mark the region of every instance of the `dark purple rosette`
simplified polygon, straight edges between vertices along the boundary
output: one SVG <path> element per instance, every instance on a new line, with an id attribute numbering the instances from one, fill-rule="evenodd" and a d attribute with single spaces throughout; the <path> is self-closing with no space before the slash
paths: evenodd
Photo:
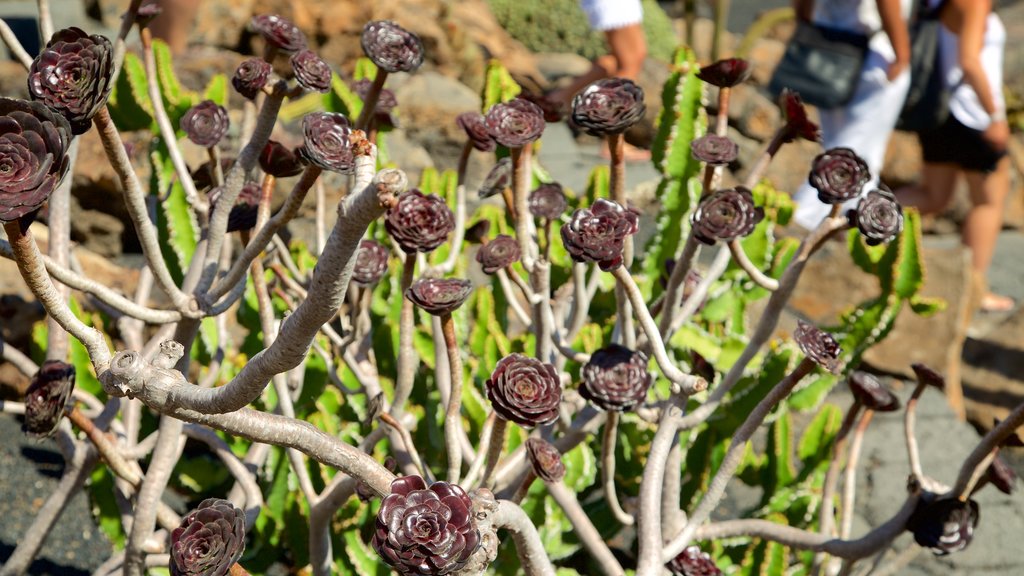
<path id="1" fill-rule="evenodd" d="M 518 96 L 535 104 L 542 110 L 545 121 L 549 123 L 559 122 L 565 118 L 567 110 L 564 102 L 551 98 L 549 95 L 524 89 Z"/>
<path id="2" fill-rule="evenodd" d="M 780 105 L 785 123 L 783 129 L 782 138 L 783 142 L 792 142 L 799 138 L 815 142 L 821 141 L 819 127 L 808 119 L 807 113 L 799 94 L 788 89 L 784 89 L 780 97 Z"/>
<path id="3" fill-rule="evenodd" d="M 417 189 L 413 189 L 399 196 L 397 203 L 385 214 L 385 228 L 406 254 L 432 251 L 445 242 L 454 228 L 454 216 L 444 200 L 436 195 L 425 195 Z"/>
<path id="4" fill-rule="evenodd" d="M 621 78 L 607 78 L 594 82 L 575 95 L 572 102 L 572 121 L 581 127 L 588 133 L 595 136 L 604 136 L 623 133 L 642 119 L 645 113 L 644 92 L 638 85 L 629 80 Z"/>
<path id="5" fill-rule="evenodd" d="M 303 160 L 322 169 L 347 174 L 352 173 L 354 169 L 354 155 L 350 140 L 351 128 L 349 122 L 345 116 L 339 113 L 315 112 L 306 115 L 303 119 L 304 144 L 298 152 Z"/>
<path id="6" fill-rule="evenodd" d="M 444 316 L 450 314 L 467 300 L 473 289 L 472 283 L 468 280 L 460 279 L 442 279 L 428 278 L 419 280 L 412 284 L 406 292 L 406 297 L 418 307 L 435 316 Z"/>
<path id="7" fill-rule="evenodd" d="M 562 455 L 556 447 L 541 438 L 528 438 L 525 444 L 526 454 L 536 476 L 544 482 L 552 483 L 561 481 L 567 472 L 562 459 Z"/>
<path id="8" fill-rule="evenodd" d="M 302 162 L 296 153 L 290 150 L 280 143 L 271 139 L 266 144 L 259 157 L 259 163 L 261 168 L 265 173 L 278 178 L 283 178 L 297 175 L 302 172 L 303 168 Z"/>
<path id="9" fill-rule="evenodd" d="M 72 136 L 71 128 L 67 120 L 41 103 L 0 97 L 0 221 L 5 222 L 15 221 L 33 213 L 41 207 L 68 171 L 69 163 L 67 154 Z"/>
<path id="10" fill-rule="evenodd" d="M 985 480 L 993 485 L 1000 491 L 1007 495 L 1012 495 L 1017 479 L 1017 475 L 1005 460 L 1001 456 L 996 455 L 987 470 Z"/>
<path id="11" fill-rule="evenodd" d="M 485 116 L 485 125 L 488 132 L 497 143 L 510 148 L 521 148 L 537 140 L 541 135 L 546 125 L 543 115 L 543 111 L 536 105 L 524 99 L 518 98 L 506 103 L 499 103 L 492 106 Z"/>
<path id="12" fill-rule="evenodd" d="M 726 242 L 749 235 L 764 216 L 764 209 L 755 205 L 752 191 L 743 187 L 719 190 L 702 198 L 691 218 L 694 236 L 704 244 L 713 245 L 718 239 Z"/>
<path id="13" fill-rule="evenodd" d="M 500 360 L 495 367 L 490 378 L 485 382 L 486 392 L 494 410 L 501 418 L 516 423 L 525 428 L 548 424 L 557 420 L 562 391 L 560 380 L 554 366 L 521 354 L 515 353 Z"/>
<path id="14" fill-rule="evenodd" d="M 25 395 L 25 418 L 22 430 L 31 437 L 42 438 L 50 436 L 56 431 L 75 384 L 75 366 L 56 360 L 46 360 L 33 377 Z"/>
<path id="15" fill-rule="evenodd" d="M 254 182 L 247 182 L 242 188 L 229 214 L 226 232 L 232 232 L 246 230 L 250 230 L 255 227 L 261 196 L 260 186 Z M 215 206 L 223 191 L 223 186 L 212 189 L 209 194 L 211 205 Z"/>
<path id="16" fill-rule="evenodd" d="M 693 156 L 699 160 L 713 166 L 722 166 L 727 165 L 735 161 L 738 156 L 739 148 L 737 143 L 727 137 L 713 134 L 708 134 L 696 139 L 691 142 L 691 151 Z"/>
<path id="17" fill-rule="evenodd" d="M 561 218 L 568 206 L 567 200 L 563 188 L 560 184 L 552 182 L 541 185 L 530 193 L 528 197 L 528 208 L 531 214 L 535 217 L 555 221 Z"/>
<path id="18" fill-rule="evenodd" d="M 230 501 L 217 498 L 210 498 L 203 501 L 183 518 L 180 526 L 172 531 L 170 551 L 170 572 L 172 576 L 225 576 L 242 555 L 245 547 L 245 516 L 243 511 L 235 507 Z"/>
<path id="19" fill-rule="evenodd" d="M 740 58 L 723 59 L 701 68 L 697 75 L 698 78 L 707 83 L 720 88 L 730 88 L 742 83 L 750 77 L 752 71 L 748 61 Z"/>
<path id="20" fill-rule="evenodd" d="M 209 148 L 214 146 L 226 135 L 230 123 L 227 110 L 211 100 L 205 100 L 189 109 L 182 117 L 179 125 L 189 139 L 198 146 Z"/>
<path id="21" fill-rule="evenodd" d="M 622 265 L 625 238 L 638 230 L 639 219 L 636 212 L 607 199 L 599 199 L 589 208 L 579 209 L 574 212 L 569 223 L 562 225 L 561 232 L 563 243 L 573 260 L 580 262 L 597 262 L 602 270 L 611 271 Z"/>
<path id="22" fill-rule="evenodd" d="M 872 375 L 861 371 L 853 371 L 848 380 L 851 391 L 860 403 L 873 411 L 886 412 L 897 411 L 900 407 L 900 402 L 898 398 Z"/>
<path id="23" fill-rule="evenodd" d="M 251 23 L 254 30 L 261 35 L 268 44 L 280 50 L 287 52 L 295 52 L 306 48 L 308 44 L 305 34 L 293 23 L 289 20 L 277 15 L 257 15 L 252 18 Z"/>
<path id="24" fill-rule="evenodd" d="M 482 199 L 491 197 L 499 194 L 511 185 L 512 179 L 512 162 L 510 157 L 505 157 L 498 160 L 486 176 L 478 192 L 478 197 Z"/>
<path id="25" fill-rule="evenodd" d="M 807 358 L 813 361 L 832 373 L 836 373 L 839 367 L 839 360 L 841 349 L 838 343 L 832 335 L 819 329 L 815 326 L 802 320 L 798 322 L 798 327 L 794 334 L 794 339 Z"/>
<path id="26" fill-rule="evenodd" d="M 232 84 L 236 91 L 245 98 L 253 101 L 267 83 L 269 76 L 272 70 L 272 66 L 268 63 L 261 59 L 255 58 L 251 58 L 242 62 L 236 70 L 232 78 Z"/>
<path id="27" fill-rule="evenodd" d="M 476 260 L 480 263 L 485 274 L 492 275 L 498 271 L 511 265 L 520 259 L 521 253 L 519 244 L 513 237 L 506 235 L 499 235 L 477 250 Z"/>
<path id="28" fill-rule="evenodd" d="M 391 484 L 391 493 L 383 499 L 377 515 L 371 545 L 384 561 L 402 575 L 446 575 L 460 570 L 476 550 L 481 540 L 472 512 L 472 501 L 461 486 L 440 481 L 427 488 L 423 479 L 418 476 L 397 477 Z"/>
<path id="29" fill-rule="evenodd" d="M 99 35 L 89 35 L 79 28 L 71 27 L 56 32 L 30 66 L 28 78 L 28 87 L 31 98 L 44 104 L 67 119 L 74 135 L 84 134 L 90 127 L 93 116 L 105 105 L 113 86 L 114 65 L 112 44 L 106 37 Z"/>
<path id="30" fill-rule="evenodd" d="M 940 390 L 945 390 L 945 380 L 943 376 L 934 370 L 922 363 L 913 363 L 911 367 L 917 379 L 920 384 L 934 387 Z"/>
<path id="31" fill-rule="evenodd" d="M 839 204 L 859 196 L 863 188 L 870 180 L 871 176 L 866 162 L 855 153 L 852 149 L 840 147 L 830 149 L 820 154 L 814 159 L 808 179 L 810 185 L 818 191 L 818 197 L 821 202 L 828 204 Z"/>
<path id="32" fill-rule="evenodd" d="M 387 272 L 389 252 L 384 245 L 374 240 L 363 239 L 356 254 L 356 260 L 353 271 L 352 280 L 362 286 L 367 287 L 376 284 L 383 276 Z"/>
<path id="33" fill-rule="evenodd" d="M 708 553 L 702 552 L 698 546 L 694 545 L 686 548 L 678 555 L 666 564 L 667 567 L 673 576 L 718 576 L 722 574 L 721 570 L 717 567 Z"/>
<path id="34" fill-rule="evenodd" d="M 929 501 L 922 497 L 907 523 L 907 529 L 913 533 L 915 541 L 921 546 L 931 549 L 934 554 L 939 556 L 963 550 L 971 543 L 980 515 L 978 503 L 969 499 L 965 502 L 955 498 L 947 498 Z"/>
<path id="35" fill-rule="evenodd" d="M 361 37 L 361 45 L 364 52 L 378 68 L 389 73 L 414 71 L 422 65 L 424 58 L 424 50 L 420 38 L 415 34 L 406 30 L 393 21 L 381 20 L 368 22 L 363 29 Z"/>
<path id="36" fill-rule="evenodd" d="M 398 123 L 393 113 L 394 109 L 398 104 L 395 94 L 390 90 L 382 88 L 378 95 L 374 110 L 374 118 L 378 126 L 397 127 Z M 372 83 L 370 79 L 362 79 L 352 83 L 351 88 L 361 100 L 365 101 L 369 93 Z"/>
<path id="37" fill-rule="evenodd" d="M 903 231 L 904 219 L 902 209 L 895 196 L 892 192 L 882 189 L 870 190 L 859 202 L 856 209 L 848 212 L 848 216 L 852 224 L 858 228 L 865 239 L 865 243 L 872 246 L 891 241 Z"/>
<path id="38" fill-rule="evenodd" d="M 645 400 L 652 378 L 647 369 L 648 359 L 642 352 L 632 350 L 617 344 L 612 344 L 595 352 L 581 370 L 582 382 L 579 388 L 579 394 L 603 410 L 620 412 L 629 411 Z"/>
<path id="39" fill-rule="evenodd" d="M 476 112 L 465 112 L 456 117 L 456 122 L 458 126 L 464 130 L 472 146 L 478 151 L 489 152 L 493 151 L 496 147 L 496 142 L 490 134 L 487 129 L 483 115 Z"/>
<path id="40" fill-rule="evenodd" d="M 290 61 L 297 83 L 306 91 L 326 93 L 330 90 L 332 75 L 331 67 L 312 50 L 302 49 L 291 56 Z"/>

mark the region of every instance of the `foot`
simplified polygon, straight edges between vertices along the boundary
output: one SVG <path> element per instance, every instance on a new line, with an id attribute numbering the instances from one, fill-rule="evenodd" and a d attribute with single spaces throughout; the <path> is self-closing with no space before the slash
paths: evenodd
<path id="1" fill-rule="evenodd" d="M 1013 310 L 1016 304 L 1012 298 L 990 292 L 988 292 L 981 297 L 979 307 L 982 312 L 1007 312 Z"/>

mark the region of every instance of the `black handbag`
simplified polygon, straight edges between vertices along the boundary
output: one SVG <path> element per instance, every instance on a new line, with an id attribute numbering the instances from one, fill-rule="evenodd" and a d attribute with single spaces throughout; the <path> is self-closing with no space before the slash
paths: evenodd
<path id="1" fill-rule="evenodd" d="M 796 30 L 787 45 L 782 59 L 776 68 L 769 84 L 769 91 L 777 97 L 785 87 L 798 92 L 804 102 L 823 109 L 838 108 L 851 100 L 856 89 L 868 47 L 869 35 L 798 21 Z"/>
<path id="2" fill-rule="evenodd" d="M 938 47 L 941 23 L 938 16 L 944 2 L 929 10 L 925 0 L 918 0 L 914 21 L 911 26 L 911 42 L 910 85 L 904 105 L 895 127 L 900 130 L 915 132 L 925 132 L 933 130 L 944 124 L 948 117 L 950 92 L 943 76 Z"/>

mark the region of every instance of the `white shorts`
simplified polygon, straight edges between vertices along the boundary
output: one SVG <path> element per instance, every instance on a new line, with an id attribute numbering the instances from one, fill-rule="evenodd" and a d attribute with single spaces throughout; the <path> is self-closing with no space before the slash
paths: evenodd
<path id="1" fill-rule="evenodd" d="M 580 0 L 581 7 L 586 14 L 592 29 L 603 31 L 616 29 L 642 22 L 642 9 L 640 0 Z"/>

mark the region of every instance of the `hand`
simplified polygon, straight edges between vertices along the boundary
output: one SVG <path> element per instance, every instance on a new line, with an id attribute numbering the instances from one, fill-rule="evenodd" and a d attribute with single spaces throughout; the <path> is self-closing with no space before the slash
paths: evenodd
<path id="1" fill-rule="evenodd" d="M 905 59 L 898 59 L 890 64 L 887 73 L 888 80 L 891 82 L 897 78 L 910 67 L 910 62 L 909 58 Z"/>
<path id="2" fill-rule="evenodd" d="M 987 129 L 983 132 L 982 137 L 991 145 L 994 150 L 1001 152 L 1006 150 L 1008 146 L 1010 135 L 1009 125 L 1006 120 L 992 122 Z"/>

